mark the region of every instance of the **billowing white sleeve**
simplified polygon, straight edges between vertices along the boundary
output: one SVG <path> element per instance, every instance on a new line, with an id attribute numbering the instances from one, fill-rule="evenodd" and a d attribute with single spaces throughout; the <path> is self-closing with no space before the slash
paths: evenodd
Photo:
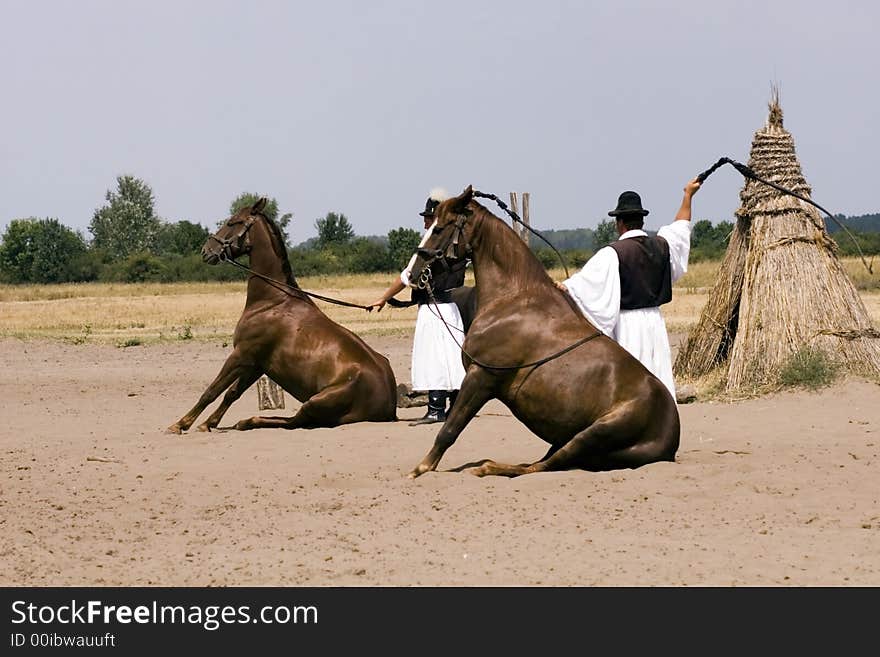
<path id="1" fill-rule="evenodd" d="M 563 282 L 569 293 L 588 320 L 606 335 L 612 336 L 619 318 L 620 308 L 620 288 L 619 261 L 616 251 L 610 247 L 604 247 L 597 252 L 581 270 Z"/>
<path id="2" fill-rule="evenodd" d="M 676 281 L 686 273 L 689 259 L 691 228 L 691 222 L 686 220 L 676 220 L 671 224 L 661 227 L 657 234 L 665 239 L 669 245 L 671 266 L 672 282 Z"/>
<path id="3" fill-rule="evenodd" d="M 408 263 L 405 269 L 401 272 L 400 279 L 403 284 L 408 287 L 412 287 L 411 279 L 413 266 L 417 257 L 417 253 L 414 253 Z M 423 247 L 432 233 L 436 220 L 426 231 L 421 240 L 417 248 Z"/>

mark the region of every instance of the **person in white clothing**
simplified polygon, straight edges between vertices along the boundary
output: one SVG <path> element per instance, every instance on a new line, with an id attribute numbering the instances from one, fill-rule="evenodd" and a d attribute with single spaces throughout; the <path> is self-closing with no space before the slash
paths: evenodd
<path id="1" fill-rule="evenodd" d="M 692 197 L 701 185 L 695 178 L 685 186 L 683 200 L 673 222 L 660 228 L 653 238 L 643 230 L 644 217 L 650 212 L 642 208 L 640 195 L 632 191 L 623 192 L 619 197 L 617 207 L 607 214 L 615 217 L 619 240 L 598 250 L 581 270 L 557 286 L 571 296 L 588 320 L 604 333 L 613 338 L 667 386 L 674 399 L 675 393 L 671 354 L 667 330 L 659 307 L 672 299 L 672 284 L 687 272 L 690 247 Z"/>
<path id="2" fill-rule="evenodd" d="M 431 284 L 433 300 L 425 289 L 416 288 L 412 276 L 412 267 L 416 258 L 414 253 L 407 266 L 377 301 L 370 305 L 367 309 L 380 311 L 389 300 L 407 287 L 412 287 L 412 302 L 418 304 L 411 363 L 412 390 L 428 392 L 428 406 L 425 416 L 411 423 L 410 426 L 443 422 L 456 398 L 465 374 L 460 345 L 464 339 L 464 323 L 458 305 L 451 300 L 451 290 L 463 286 L 465 277 L 465 260 L 447 269 L 438 261 L 431 265 Z M 423 246 L 430 235 L 434 224 L 434 210 L 446 196 L 441 190 L 433 190 L 426 203 L 425 210 L 419 214 L 424 218 L 425 233 L 419 246 Z"/>

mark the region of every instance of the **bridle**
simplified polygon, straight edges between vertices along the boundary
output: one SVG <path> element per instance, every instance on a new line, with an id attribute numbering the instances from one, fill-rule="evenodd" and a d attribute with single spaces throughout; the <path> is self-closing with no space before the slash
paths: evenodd
<path id="1" fill-rule="evenodd" d="M 249 244 L 249 237 L 248 232 L 255 222 L 257 214 L 250 214 L 247 219 L 229 220 L 224 224 L 228 226 L 243 224 L 244 228 L 227 238 L 219 238 L 215 233 L 208 237 L 216 241 L 221 246 L 218 258 L 221 262 L 225 262 L 237 267 L 265 281 L 275 288 L 291 296 L 300 296 L 313 297 L 333 304 L 367 310 L 372 307 L 340 300 L 310 292 L 264 275 L 240 263 L 232 256 L 231 247 L 236 243 L 242 249 Z"/>
<path id="2" fill-rule="evenodd" d="M 510 366 L 488 364 L 481 361 L 466 351 L 453 332 L 451 327 L 441 313 L 431 285 L 432 277 L 430 265 L 438 261 L 449 267 L 446 263 L 447 258 L 462 260 L 460 248 L 464 248 L 464 257 L 470 257 L 472 253 L 472 248 L 465 236 L 464 229 L 468 214 L 459 214 L 456 219 L 454 228 L 436 248 L 432 249 L 421 247 L 417 251 L 425 262 L 416 286 L 427 291 L 434 313 L 443 323 L 453 340 L 467 358 L 477 365 L 487 370 L 506 371 L 514 371 L 531 367 L 536 368 L 565 354 L 593 339 L 603 335 L 598 329 L 594 334 L 588 335 L 549 356 L 525 364 Z"/>
<path id="3" fill-rule="evenodd" d="M 464 229 L 467 219 L 467 214 L 458 214 L 453 229 L 440 245 L 434 249 L 429 249 L 422 247 L 418 248 L 417 252 L 423 259 L 424 265 L 417 282 L 417 288 L 422 289 L 429 289 L 432 278 L 431 265 L 436 262 L 440 262 L 443 267 L 447 269 L 451 268 L 446 258 L 459 261 L 469 258 L 472 252 L 471 244 L 465 238 Z"/>
<path id="4" fill-rule="evenodd" d="M 230 248 L 236 243 L 242 251 L 248 243 L 249 238 L 248 234 L 256 219 L 256 215 L 251 214 L 245 219 L 229 220 L 223 225 L 228 226 L 241 224 L 245 227 L 240 231 L 233 233 L 231 237 L 219 238 L 215 233 L 208 236 L 220 245 L 220 250 L 218 254 L 218 259 L 222 262 L 235 262 Z"/>

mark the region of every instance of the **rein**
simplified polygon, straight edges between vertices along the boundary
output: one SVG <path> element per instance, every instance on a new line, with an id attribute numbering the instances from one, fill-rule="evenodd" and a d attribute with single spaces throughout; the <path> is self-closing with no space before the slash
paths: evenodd
<path id="1" fill-rule="evenodd" d="M 499 366 L 487 364 L 477 359 L 467 352 L 452 331 L 452 327 L 448 324 L 441 314 L 430 283 L 426 281 L 425 289 L 426 289 L 436 312 L 435 314 L 440 318 L 456 345 L 461 349 L 462 353 L 474 363 L 483 368 L 488 370 L 513 371 L 533 367 L 537 367 L 555 359 L 571 351 L 585 343 L 604 334 L 600 330 L 595 333 L 587 336 L 551 355 L 529 363 L 513 366 Z"/>
<path id="2" fill-rule="evenodd" d="M 369 306 L 362 305 L 335 299 L 304 290 L 301 288 L 292 286 L 259 273 L 229 257 L 223 251 L 218 258 L 223 262 L 227 262 L 248 272 L 252 275 L 264 280 L 277 289 L 289 294 L 291 290 L 297 293 L 322 300 L 333 304 L 361 309 L 370 310 Z"/>
<path id="3" fill-rule="evenodd" d="M 872 268 L 867 261 L 858 243 L 853 235 L 844 224 L 824 208 L 810 199 L 803 196 L 776 183 L 767 180 L 760 177 L 748 166 L 726 157 L 721 157 L 717 162 L 697 176 L 697 181 L 702 184 L 713 172 L 725 164 L 730 164 L 746 178 L 758 181 L 781 192 L 792 196 L 817 208 L 838 225 L 852 241 L 856 248 L 862 262 L 870 274 L 874 274 Z"/>
<path id="4" fill-rule="evenodd" d="M 299 294 L 319 299 L 333 304 L 361 309 L 370 310 L 370 307 L 327 297 L 292 286 L 285 282 L 275 280 L 252 269 L 236 261 L 231 255 L 231 247 L 234 243 L 248 237 L 248 232 L 255 222 L 255 214 L 251 214 L 246 221 L 229 221 L 228 225 L 243 223 L 245 229 L 229 238 L 220 239 L 214 234 L 208 236 L 222 246 L 217 257 L 222 262 L 227 262 L 267 282 L 277 289 L 291 296 L 297 296 L 290 293 L 291 290 Z M 261 215 L 264 219 L 268 220 L 265 216 Z"/>

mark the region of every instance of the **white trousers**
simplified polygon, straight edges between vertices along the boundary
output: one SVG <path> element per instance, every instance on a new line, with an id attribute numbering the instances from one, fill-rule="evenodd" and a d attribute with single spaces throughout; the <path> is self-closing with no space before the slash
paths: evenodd
<path id="1" fill-rule="evenodd" d="M 465 375 L 460 346 L 464 340 L 463 321 L 456 303 L 428 304 L 419 305 L 414 336 L 411 366 L 412 388 L 417 391 L 441 390 L 445 391 L 458 390 Z"/>
<path id="2" fill-rule="evenodd" d="M 672 369 L 671 351 L 666 326 L 659 307 L 652 307 L 632 310 L 621 310 L 619 318 L 612 337 L 631 354 L 635 357 L 653 374 L 665 384 L 675 399 L 675 386 Z"/>

